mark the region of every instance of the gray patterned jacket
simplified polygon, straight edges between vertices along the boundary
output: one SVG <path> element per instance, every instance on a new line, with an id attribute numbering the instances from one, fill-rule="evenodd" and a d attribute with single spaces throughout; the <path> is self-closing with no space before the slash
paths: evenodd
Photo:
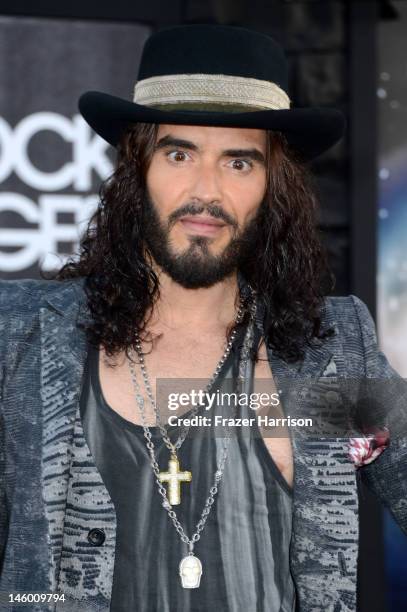
<path id="1" fill-rule="evenodd" d="M 2 605 L 1 610 L 21 610 L 108 611 L 114 566 L 116 522 L 115 510 L 84 438 L 79 409 L 79 397 L 86 350 L 86 338 L 77 325 L 87 313 L 81 281 L 25 281 L 0 281 L 0 592 L 64 592 L 68 604 L 20 607 Z M 403 530 L 407 533 L 407 430 L 406 426 L 407 394 L 404 386 L 404 402 L 395 394 L 382 409 L 387 411 L 387 422 L 404 428 L 380 457 L 357 471 L 348 457 L 345 438 L 316 440 L 302 435 L 293 436 L 294 464 L 293 531 L 290 551 L 291 567 L 297 590 L 298 612 L 348 612 L 356 610 L 356 577 L 358 546 L 358 506 L 357 479 L 360 474 L 369 486 L 391 511 Z M 396 378 L 400 385 L 405 383 L 378 349 L 374 323 L 366 305 L 354 295 L 343 297 L 326 297 L 323 312 L 323 326 L 335 326 L 333 336 L 308 349 L 302 362 L 290 366 L 269 350 L 270 365 L 277 380 L 287 377 L 306 379 L 331 378 L 331 383 L 341 377 Z M 299 414 L 308 415 L 326 396 L 326 387 L 321 383 L 308 392 L 296 393 L 294 410 Z M 86 537 L 92 528 L 102 528 L 107 536 L 102 546 L 92 546 Z"/>

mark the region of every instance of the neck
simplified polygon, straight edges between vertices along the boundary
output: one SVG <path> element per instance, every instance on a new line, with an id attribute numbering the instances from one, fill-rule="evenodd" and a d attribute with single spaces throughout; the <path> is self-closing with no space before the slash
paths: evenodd
<path id="1" fill-rule="evenodd" d="M 192 330 L 209 331 L 226 327 L 235 319 L 237 312 L 236 297 L 238 301 L 239 287 L 236 273 L 209 288 L 187 289 L 174 281 L 163 271 L 159 271 L 157 275 L 160 283 L 160 296 L 154 307 L 153 315 L 150 320 L 148 327 L 168 328 L 174 330 Z"/>

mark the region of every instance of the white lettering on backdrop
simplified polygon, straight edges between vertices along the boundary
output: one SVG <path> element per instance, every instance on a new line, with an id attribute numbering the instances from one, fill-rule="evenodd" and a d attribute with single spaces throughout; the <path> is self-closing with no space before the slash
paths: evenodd
<path id="1" fill-rule="evenodd" d="M 0 117 L 0 182 L 4 181 L 13 173 L 26 185 L 34 190 L 47 193 L 40 193 L 36 202 L 24 195 L 13 192 L 0 192 L 0 213 L 10 212 L 22 219 L 22 225 L 35 224 L 35 228 L 0 228 L 0 271 L 9 272 L 21 271 L 39 262 L 42 269 L 48 271 L 60 266 L 68 256 L 62 252 L 57 243 L 74 243 L 74 249 L 77 248 L 80 236 L 97 205 L 98 195 L 78 195 L 92 190 L 92 171 L 102 180 L 106 179 L 113 171 L 113 166 L 106 152 L 108 145 L 102 138 L 92 133 L 88 125 L 79 114 L 70 119 L 53 112 L 39 112 L 25 117 L 12 130 L 4 118 Z M 28 154 L 29 143 L 35 135 L 45 130 L 54 132 L 64 141 L 71 145 L 72 159 L 53 172 L 45 172 L 36 167 Z M 59 213 L 70 213 L 74 221 L 66 223 L 57 222 Z M 73 187 L 74 194 L 51 193 Z M 13 252 L 5 252 L 1 247 L 13 247 Z"/>

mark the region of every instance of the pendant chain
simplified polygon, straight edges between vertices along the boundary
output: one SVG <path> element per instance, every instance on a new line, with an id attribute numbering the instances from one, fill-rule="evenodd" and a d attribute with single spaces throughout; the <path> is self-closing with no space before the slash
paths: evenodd
<path id="1" fill-rule="evenodd" d="M 179 437 L 174 445 L 169 438 L 167 432 L 161 422 L 160 413 L 153 395 L 146 368 L 140 339 L 138 335 L 136 337 L 136 347 L 145 388 L 150 402 L 153 407 L 159 429 L 166 445 L 172 456 L 176 456 L 176 451 L 180 448 L 186 437 L 189 430 L 189 426 L 183 426 Z M 228 357 L 237 333 L 236 327 L 232 332 L 223 355 L 218 363 L 216 368 L 208 384 L 205 388 L 204 393 L 208 393 L 212 387 L 224 363 Z M 133 363 L 130 361 L 130 370 L 134 386 L 138 388 L 136 397 L 139 404 L 141 399 L 144 407 L 144 403 L 136 377 Z M 244 300 L 241 296 L 238 312 L 235 321 L 235 326 L 241 321 L 244 313 Z M 191 417 L 195 416 L 200 407 L 198 404 L 191 412 Z"/>
<path id="2" fill-rule="evenodd" d="M 200 538 L 200 534 L 203 529 L 218 490 L 218 486 L 222 478 L 230 437 L 225 438 L 220 459 L 214 476 L 214 480 L 202 512 L 201 517 L 196 526 L 196 530 L 192 537 L 188 538 L 180 522 L 167 497 L 167 492 L 164 486 L 160 480 L 160 469 L 155 456 L 155 448 L 150 429 L 146 424 L 144 406 L 144 400 L 142 396 L 140 386 L 137 380 L 132 362 L 129 360 L 129 365 L 132 379 L 136 393 L 136 398 L 139 408 L 143 424 L 144 437 L 146 438 L 146 445 L 150 454 L 151 464 L 155 477 L 159 492 L 163 499 L 162 505 L 168 513 L 181 540 L 189 546 L 189 555 L 193 555 L 193 549 L 194 545 Z M 252 329 L 257 307 L 257 301 L 254 291 L 252 290 L 251 316 L 249 321 L 244 340 L 242 353 L 246 361 L 248 359 L 250 347 L 246 345 L 250 344 L 252 337 Z M 230 352 L 232 344 L 229 340 L 227 348 L 216 369 L 209 386 L 207 388 L 211 387 L 227 355 Z M 178 446 L 172 444 L 167 435 L 167 433 L 160 423 L 160 430 L 164 430 L 165 436 L 170 444 L 169 449 L 174 455 L 176 450 L 183 442 L 189 429 L 177 442 Z M 236 321 L 240 320 L 243 314 L 242 299 Z M 157 408 L 153 398 L 153 406 L 159 422 L 159 416 Z M 144 383 L 148 379 L 144 363 Z M 151 388 L 148 382 L 148 388 L 151 392 Z M 239 371 L 243 371 L 242 369 L 240 366 Z"/>

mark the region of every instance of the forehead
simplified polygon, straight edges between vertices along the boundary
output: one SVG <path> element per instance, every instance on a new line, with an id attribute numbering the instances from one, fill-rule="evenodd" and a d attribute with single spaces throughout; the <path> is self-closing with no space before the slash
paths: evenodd
<path id="1" fill-rule="evenodd" d="M 184 140 L 188 140 L 202 148 L 209 147 L 223 149 L 227 147 L 235 147 L 251 145 L 256 145 L 264 150 L 266 146 L 266 130 L 260 129 L 233 127 L 204 126 L 186 125 L 159 124 L 157 132 L 157 140 L 169 135 Z"/>

